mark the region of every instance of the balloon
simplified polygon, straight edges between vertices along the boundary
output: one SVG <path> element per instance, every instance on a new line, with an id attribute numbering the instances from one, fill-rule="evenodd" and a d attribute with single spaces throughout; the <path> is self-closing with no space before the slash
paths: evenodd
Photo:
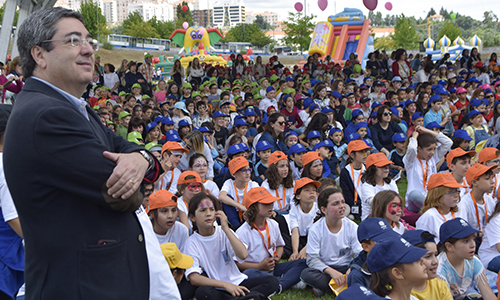
<path id="1" fill-rule="evenodd" d="M 299 12 L 301 12 L 303 9 L 303 4 L 301 2 L 297 2 L 296 4 L 295 2 L 294 8 Z"/>
<path id="2" fill-rule="evenodd" d="M 385 2 L 385 8 L 390 11 L 390 9 L 391 11 L 393 7 L 391 2 L 387 2 L 386 4 Z"/>
<path id="3" fill-rule="evenodd" d="M 187 30 L 189 26 L 190 25 L 186 22 L 182 22 L 184 23 L 182 25 L 185 30 Z"/>
<path id="4" fill-rule="evenodd" d="M 378 0 L 363 0 L 363 4 L 364 4 L 366 8 L 372 11 L 376 9 L 378 2 Z"/>
<path id="5" fill-rule="evenodd" d="M 318 4 L 319 8 L 323 11 L 327 8 L 328 4 L 328 0 L 318 0 Z"/>
<path id="6" fill-rule="evenodd" d="M 204 34 L 204 30 L 202 27 L 199 31 L 199 34 L 203 35 Z"/>
<path id="7" fill-rule="evenodd" d="M 253 50 L 254 49 L 251 48 L 247 49 L 246 54 L 248 55 L 252 55 L 253 54 Z"/>
<path id="8" fill-rule="evenodd" d="M 453 20 L 457 19 L 456 18 L 456 14 L 455 13 L 451 13 L 453 14 L 450 14 L 450 18 Z"/>
<path id="9" fill-rule="evenodd" d="M 187 12 L 188 8 L 187 5 L 183 5 L 182 8 L 183 12 Z"/>

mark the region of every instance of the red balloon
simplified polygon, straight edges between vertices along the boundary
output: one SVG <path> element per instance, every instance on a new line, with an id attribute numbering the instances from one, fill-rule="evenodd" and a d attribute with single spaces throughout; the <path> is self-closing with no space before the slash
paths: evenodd
<path id="1" fill-rule="evenodd" d="M 378 0 L 363 0 L 363 4 L 364 4 L 366 8 L 372 11 L 376 9 L 378 2 Z"/>
<path id="2" fill-rule="evenodd" d="M 318 4 L 319 8 L 323 11 L 327 8 L 328 4 L 328 0 L 318 0 Z"/>
<path id="3" fill-rule="evenodd" d="M 392 11 L 393 6 L 391 2 L 387 2 L 386 4 L 385 2 L 385 8 L 390 11 L 391 9 Z"/>
<path id="4" fill-rule="evenodd" d="M 301 2 L 297 2 L 296 4 L 295 2 L 294 8 L 299 12 L 301 12 L 303 9 L 303 4 Z"/>
<path id="5" fill-rule="evenodd" d="M 188 8 L 188 6 L 187 5 L 183 5 L 182 8 L 183 12 L 187 12 Z"/>

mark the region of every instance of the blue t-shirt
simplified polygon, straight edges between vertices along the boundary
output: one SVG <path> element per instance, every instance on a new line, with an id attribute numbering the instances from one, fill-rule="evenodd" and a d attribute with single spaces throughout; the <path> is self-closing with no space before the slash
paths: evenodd
<path id="1" fill-rule="evenodd" d="M 445 253 L 444 252 L 438 255 L 439 266 L 437 272 L 441 277 L 445 279 L 455 300 L 459 300 L 464 299 L 469 292 L 470 287 L 477 290 L 477 282 L 483 279 L 487 285 L 488 283 L 484 271 L 484 267 L 478 258 L 474 255 L 473 259 L 464 261 L 464 269 L 463 276 L 459 275 L 449 261 Z"/>

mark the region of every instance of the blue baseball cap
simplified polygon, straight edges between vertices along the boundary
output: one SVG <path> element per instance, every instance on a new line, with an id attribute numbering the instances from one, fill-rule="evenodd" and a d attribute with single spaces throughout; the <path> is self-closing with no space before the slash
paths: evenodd
<path id="1" fill-rule="evenodd" d="M 353 80 L 355 79 L 349 78 L 344 82 L 347 83 L 352 82 L 356 80 Z"/>
<path id="2" fill-rule="evenodd" d="M 161 119 L 161 123 L 164 125 L 173 125 L 174 123 L 174 121 L 168 116 L 166 116 Z"/>
<path id="3" fill-rule="evenodd" d="M 372 291 L 366 287 L 358 283 L 356 283 L 351 286 L 340 293 L 335 299 L 340 300 L 354 300 L 352 299 L 361 300 L 378 300 L 387 299 L 378 296 Z"/>
<path id="4" fill-rule="evenodd" d="M 293 135 L 298 137 L 298 135 L 295 131 L 291 130 L 287 132 L 286 132 L 284 136 L 285 141 L 289 136 Z"/>
<path id="5" fill-rule="evenodd" d="M 450 91 L 449 93 L 444 87 L 440 86 L 436 91 L 439 95 L 450 95 Z"/>
<path id="6" fill-rule="evenodd" d="M 423 230 L 418 229 L 414 230 L 410 230 L 405 232 L 402 236 L 405 239 L 414 246 L 422 243 L 431 242 L 435 243 L 435 242 L 434 238 L 424 238 L 423 239 L 422 234 L 427 231 Z"/>
<path id="7" fill-rule="evenodd" d="M 325 114 L 333 112 L 333 109 L 331 107 L 327 106 L 326 106 L 321 109 L 321 113 L 325 113 Z"/>
<path id="8" fill-rule="evenodd" d="M 428 107 L 431 107 L 431 103 L 438 101 L 442 101 L 442 99 L 440 95 L 434 94 L 436 95 L 432 95 L 429 100 L 428 103 Z"/>
<path id="9" fill-rule="evenodd" d="M 406 140 L 406 135 L 403 133 L 398 133 L 394 134 L 392 138 L 392 142 L 405 142 Z"/>
<path id="10" fill-rule="evenodd" d="M 351 95 L 355 95 L 354 94 L 353 92 L 348 92 L 343 96 L 347 98 L 348 97 Z"/>
<path id="11" fill-rule="evenodd" d="M 471 141 L 472 139 L 469 135 L 467 131 L 462 129 L 458 130 L 456 130 L 453 135 L 453 138 L 461 138 L 467 141 Z"/>
<path id="12" fill-rule="evenodd" d="M 373 110 L 379 106 L 383 105 L 382 104 L 381 102 L 377 101 L 373 102 L 371 105 L 371 109 Z"/>
<path id="13" fill-rule="evenodd" d="M 234 125 L 235 127 L 240 126 L 249 126 L 247 122 L 242 118 L 238 118 L 240 119 L 236 119 L 234 122 Z"/>
<path id="14" fill-rule="evenodd" d="M 470 224 L 465 220 L 461 218 L 457 217 L 457 218 L 449 220 L 441 225 L 439 231 L 439 235 L 440 243 L 444 245 L 446 241 L 450 238 L 462 239 L 479 232 L 479 231 L 470 226 Z"/>
<path id="15" fill-rule="evenodd" d="M 356 124 L 355 127 L 355 131 L 357 131 L 361 128 L 368 128 L 368 124 L 365 122 L 360 122 Z"/>
<path id="16" fill-rule="evenodd" d="M 297 143 L 293 145 L 292 145 L 289 150 L 289 154 L 294 154 L 307 152 L 307 150 L 301 143 Z"/>
<path id="17" fill-rule="evenodd" d="M 178 127 L 183 127 L 188 126 L 190 125 L 188 121 L 183 119 L 178 122 Z"/>
<path id="18" fill-rule="evenodd" d="M 215 113 L 214 111 L 212 118 L 214 119 L 218 117 L 229 117 L 226 114 L 220 111 L 216 111 Z"/>
<path id="19" fill-rule="evenodd" d="M 156 122 L 153 122 L 149 123 L 146 127 L 146 132 L 149 133 L 149 131 L 158 125 Z"/>
<path id="20" fill-rule="evenodd" d="M 357 133 L 356 132 L 349 134 L 347 137 L 348 143 L 354 140 L 357 140 L 361 138 L 361 136 Z M 366 141 L 365 142 L 366 144 Z"/>
<path id="21" fill-rule="evenodd" d="M 412 119 L 413 121 L 420 118 L 424 118 L 424 115 L 420 112 L 414 112 L 416 113 L 412 114 Z"/>
<path id="22" fill-rule="evenodd" d="M 342 129 L 338 127 L 332 127 L 334 128 L 330 129 L 329 134 L 330 137 L 333 133 L 338 132 L 342 132 Z"/>
<path id="23" fill-rule="evenodd" d="M 268 116 L 267 115 L 263 117 L 261 123 L 263 124 L 267 124 L 268 120 Z"/>
<path id="24" fill-rule="evenodd" d="M 332 141 L 328 140 L 325 140 L 317 144 L 313 147 L 313 151 L 315 151 L 320 148 L 322 147 L 326 147 L 330 148 L 333 153 L 334 149 L 334 146 Z"/>
<path id="25" fill-rule="evenodd" d="M 257 152 L 262 151 L 264 151 L 272 148 L 272 146 L 266 141 L 259 141 L 256 146 L 256 150 Z"/>
<path id="26" fill-rule="evenodd" d="M 314 109 L 319 109 L 319 106 L 318 105 L 313 103 L 313 105 L 312 103 L 309 107 L 309 110 L 310 112 L 316 110 Z"/>
<path id="27" fill-rule="evenodd" d="M 235 144 L 229 147 L 227 151 L 227 154 L 234 155 L 248 150 L 248 146 L 244 143 L 237 143 L 239 144 Z"/>
<path id="28" fill-rule="evenodd" d="M 360 223 L 358 227 L 357 232 L 358 241 L 361 242 L 366 240 L 370 240 L 374 241 L 378 243 L 391 236 L 397 234 L 392 228 L 386 220 L 382 218 L 373 217 L 367 218 Z"/>
<path id="29" fill-rule="evenodd" d="M 443 129 L 445 128 L 438 123 L 439 122 L 434 121 L 429 123 L 425 126 L 428 129 L 436 128 Z"/>
<path id="30" fill-rule="evenodd" d="M 205 133 L 212 133 L 214 132 L 205 126 L 202 127 L 200 127 L 199 130 L 200 132 Z"/>
<path id="31" fill-rule="evenodd" d="M 175 130 L 170 130 L 166 132 L 165 137 L 166 135 L 166 140 L 169 141 L 180 142 L 181 140 L 179 136 L 177 131 Z"/>
<path id="32" fill-rule="evenodd" d="M 322 137 L 320 132 L 318 131 L 310 131 L 307 136 L 307 139 L 321 138 Z"/>
<path id="33" fill-rule="evenodd" d="M 332 91 L 331 94 L 331 96 L 336 97 L 334 98 L 340 99 L 342 97 L 341 94 L 337 91 Z"/>
<path id="34" fill-rule="evenodd" d="M 154 122 L 158 123 L 156 124 L 162 123 L 162 120 L 164 117 L 160 115 L 159 114 L 156 118 L 155 116 Z"/>
<path id="35" fill-rule="evenodd" d="M 481 81 L 479 81 L 476 77 L 472 77 L 467 80 L 469 83 L 473 82 L 477 83 L 481 83 Z"/>
<path id="36" fill-rule="evenodd" d="M 473 109 L 475 110 L 470 111 L 468 115 L 469 116 L 469 120 L 473 118 L 474 116 L 482 114 L 480 111 Z"/>
<path id="37" fill-rule="evenodd" d="M 370 118 L 377 118 L 377 111 L 372 111 L 371 116 L 370 114 Z"/>
<path id="38" fill-rule="evenodd" d="M 245 116 L 256 116 L 255 110 L 252 108 L 246 108 L 244 112 Z"/>
<path id="39" fill-rule="evenodd" d="M 454 87 L 452 87 L 449 92 L 452 93 L 456 93 L 456 88 Z"/>
<path id="40" fill-rule="evenodd" d="M 275 91 L 275 88 L 272 86 L 268 86 L 266 89 L 266 93 L 270 92 L 271 91 Z"/>
<path id="41" fill-rule="evenodd" d="M 416 103 L 413 99 L 409 99 L 405 101 L 404 104 L 405 107 L 410 106 L 408 105 Z"/>
<path id="42" fill-rule="evenodd" d="M 305 98 L 303 102 L 304 109 L 305 109 L 310 106 L 313 102 L 313 100 L 312 99 L 308 97 L 309 98 Z"/>
<path id="43" fill-rule="evenodd" d="M 178 100 L 178 96 L 173 94 L 168 94 L 170 95 L 167 95 L 166 99 L 177 100 Z"/>
<path id="44" fill-rule="evenodd" d="M 358 116 L 363 115 L 363 111 L 361 109 L 357 109 L 351 112 L 353 113 L 351 114 L 353 119 L 357 118 Z"/>
<path id="45" fill-rule="evenodd" d="M 164 101 L 159 103 L 159 105 L 160 107 L 166 104 L 170 104 L 170 101 L 166 100 Z"/>
<path id="46" fill-rule="evenodd" d="M 438 84 L 442 86 L 443 86 L 447 85 L 447 81 L 442 79 L 438 81 Z"/>
<path id="47" fill-rule="evenodd" d="M 493 91 L 490 89 L 488 88 L 484 90 L 485 95 L 492 94 L 493 94 Z"/>
<path id="48" fill-rule="evenodd" d="M 399 114 L 398 106 L 393 106 L 391 107 L 390 108 L 390 109 L 393 115 L 398 116 Z"/>
<path id="49" fill-rule="evenodd" d="M 375 245 L 372 249 L 367 257 L 367 264 L 369 269 L 372 273 L 381 271 L 397 263 L 405 264 L 412 263 L 418 260 L 427 253 L 427 249 L 418 248 L 414 246 L 399 235 L 389 238 Z"/>
<path id="50" fill-rule="evenodd" d="M 293 78 L 291 77 L 287 77 L 286 76 L 285 81 L 293 81 Z"/>

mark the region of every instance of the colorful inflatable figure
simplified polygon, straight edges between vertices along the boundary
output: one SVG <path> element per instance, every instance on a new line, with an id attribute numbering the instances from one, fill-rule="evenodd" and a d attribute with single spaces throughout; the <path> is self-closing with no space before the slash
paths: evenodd
<path id="1" fill-rule="evenodd" d="M 181 29 L 176 29 L 172 34 L 170 38 L 177 46 L 182 47 L 179 53 L 180 55 L 184 50 L 186 53 L 190 53 L 194 50 L 198 48 L 196 44 L 203 44 L 207 53 L 212 48 L 212 46 L 220 40 L 223 36 L 218 29 L 213 28 L 209 29 L 199 26 L 190 26 L 187 30 Z"/>

